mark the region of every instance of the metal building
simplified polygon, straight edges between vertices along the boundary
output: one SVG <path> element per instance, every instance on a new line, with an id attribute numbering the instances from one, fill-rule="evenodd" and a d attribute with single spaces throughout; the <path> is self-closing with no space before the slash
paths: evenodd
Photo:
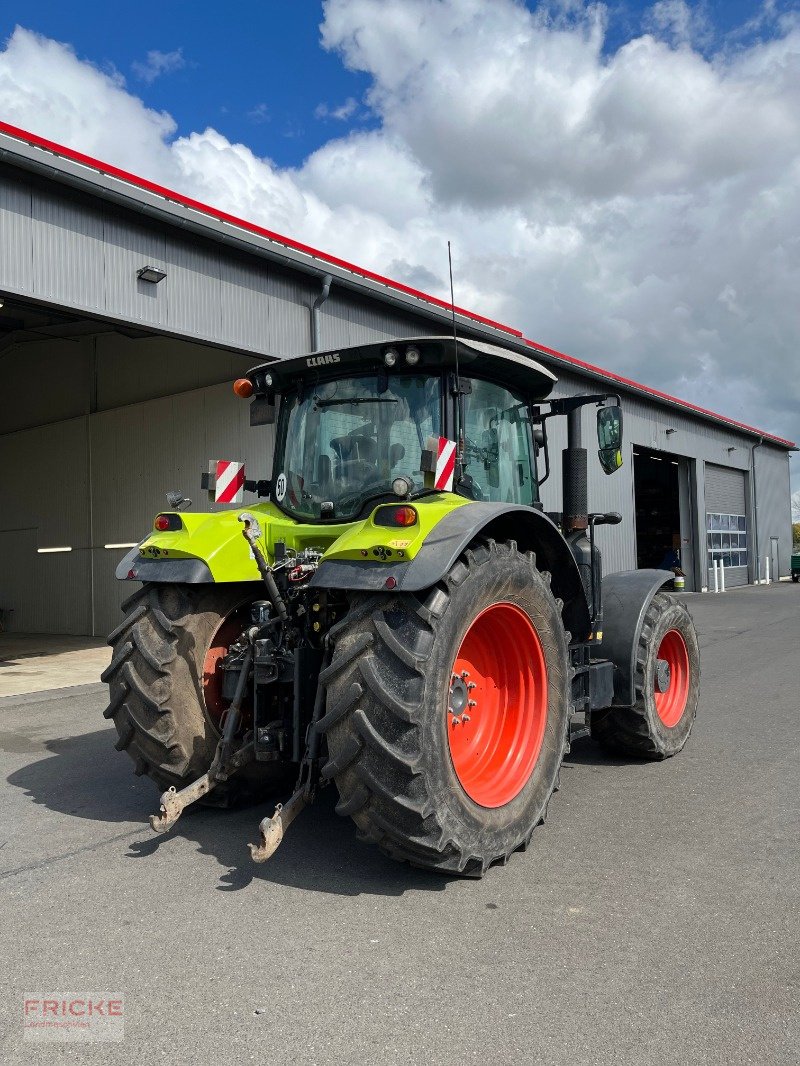
<path id="1" fill-rule="evenodd" d="M 198 480 L 208 458 L 245 459 L 250 477 L 267 476 L 271 457 L 271 427 L 249 428 L 247 406 L 233 396 L 229 381 L 265 359 L 399 336 L 446 333 L 451 329 L 450 305 L 0 122 L 0 608 L 10 630 L 105 635 L 116 623 L 124 590 L 112 575 L 127 546 L 140 540 L 171 488 L 194 496 L 196 510 L 208 506 Z M 656 564 L 666 550 L 678 550 L 689 591 L 709 587 L 711 559 L 724 559 L 728 586 L 759 579 L 769 558 L 773 576 L 788 573 L 790 547 L 789 456 L 794 444 L 662 394 L 527 340 L 519 332 L 460 308 L 455 315 L 461 335 L 503 344 L 546 363 L 560 377 L 554 396 L 590 391 L 620 392 L 625 412 L 626 465 L 611 478 L 590 462 L 590 503 L 595 510 L 619 510 L 623 524 L 598 530 L 606 572 Z M 542 493 L 546 508 L 557 507 L 561 440 L 556 429 L 551 438 L 554 469 Z M 592 411 L 585 411 L 587 440 Z"/>

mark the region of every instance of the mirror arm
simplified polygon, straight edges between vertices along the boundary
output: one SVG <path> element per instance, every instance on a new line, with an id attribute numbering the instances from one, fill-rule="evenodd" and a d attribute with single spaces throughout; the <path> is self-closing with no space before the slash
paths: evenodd
<path id="1" fill-rule="evenodd" d="M 535 425 L 541 425 L 543 440 L 541 447 L 544 453 L 545 472 L 543 477 L 538 478 L 538 456 L 535 457 L 537 468 L 537 486 L 540 486 L 546 482 L 550 475 L 550 469 L 549 446 L 546 420 L 552 412 L 542 415 L 538 406 L 529 406 L 529 416 L 531 431 Z"/>
<path id="2" fill-rule="evenodd" d="M 608 393 L 604 394 L 592 394 L 563 398 L 549 401 L 551 410 L 542 419 L 555 415 L 561 415 L 566 414 L 590 403 L 595 403 L 600 406 L 609 399 L 617 400 L 617 406 L 621 406 L 621 401 L 618 394 Z"/>

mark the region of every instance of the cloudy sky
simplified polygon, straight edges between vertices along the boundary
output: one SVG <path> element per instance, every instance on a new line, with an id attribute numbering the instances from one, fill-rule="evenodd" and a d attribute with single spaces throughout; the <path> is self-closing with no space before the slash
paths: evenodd
<path id="1" fill-rule="evenodd" d="M 29 0 L 0 16 L 0 117 L 437 295 L 446 295 L 447 239 L 453 242 L 458 303 L 521 329 L 535 340 L 800 442 L 800 10 L 795 2 L 599 3 L 504 0 L 274 0 L 238 3 L 220 25 L 218 7 L 205 13 L 183 0 L 161 7 L 156 19 L 90 0 L 79 6 Z M 795 489 L 800 489 L 800 456 L 792 461 Z"/>

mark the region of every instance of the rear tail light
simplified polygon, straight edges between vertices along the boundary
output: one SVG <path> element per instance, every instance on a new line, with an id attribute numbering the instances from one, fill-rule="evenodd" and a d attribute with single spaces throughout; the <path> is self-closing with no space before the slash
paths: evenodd
<path id="1" fill-rule="evenodd" d="M 409 527 L 417 524 L 418 517 L 415 509 L 410 506 L 391 506 L 378 509 L 375 514 L 374 521 L 375 525 L 389 527 Z"/>
<path id="2" fill-rule="evenodd" d="M 160 532 L 178 530 L 183 528 L 181 517 L 177 514 L 158 514 L 154 521 L 154 529 Z"/>

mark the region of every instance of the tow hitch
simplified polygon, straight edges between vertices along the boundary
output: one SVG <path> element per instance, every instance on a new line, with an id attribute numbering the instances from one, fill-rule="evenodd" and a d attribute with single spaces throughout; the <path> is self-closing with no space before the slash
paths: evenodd
<path id="1" fill-rule="evenodd" d="M 233 699 L 224 718 L 223 730 L 209 770 L 195 781 L 179 791 L 172 787 L 160 796 L 160 812 L 149 817 L 151 828 L 157 833 L 165 833 L 173 827 L 186 808 L 257 757 L 255 738 L 247 740 L 237 751 L 231 751 L 242 716 L 241 707 L 255 659 L 258 670 L 256 644 L 262 627 L 255 625 L 242 634 L 247 646 L 240 668 Z M 306 744 L 294 793 L 285 805 L 279 803 L 271 817 L 264 818 L 259 825 L 260 842 L 248 845 L 254 862 L 264 862 L 274 854 L 291 824 L 303 808 L 313 802 L 319 777 L 318 764 L 320 741 L 317 724 L 322 714 L 325 688 L 320 682 L 317 687 L 313 711 L 306 735 Z M 238 516 L 244 527 L 243 536 L 250 546 L 276 616 L 276 620 L 286 621 L 287 607 L 274 579 L 273 570 L 266 561 L 258 543 L 261 532 L 259 523 L 251 513 L 244 512 Z M 327 649 L 323 657 L 323 665 L 329 661 L 330 654 Z M 312 567 L 316 568 L 316 557 Z M 308 575 L 303 573 L 299 580 Z"/>
<path id="2" fill-rule="evenodd" d="M 282 841 L 285 832 L 303 808 L 314 801 L 318 779 L 318 761 L 320 742 L 320 736 L 317 726 L 323 710 L 325 687 L 321 680 L 318 685 L 311 721 L 308 728 L 306 749 L 301 765 L 297 784 L 293 795 L 285 805 L 278 804 L 273 815 L 262 820 L 259 826 L 260 843 L 248 845 L 253 861 L 260 863 L 265 861 L 273 855 Z M 325 676 L 325 664 L 329 662 L 330 653 L 327 649 L 320 678 Z"/>

